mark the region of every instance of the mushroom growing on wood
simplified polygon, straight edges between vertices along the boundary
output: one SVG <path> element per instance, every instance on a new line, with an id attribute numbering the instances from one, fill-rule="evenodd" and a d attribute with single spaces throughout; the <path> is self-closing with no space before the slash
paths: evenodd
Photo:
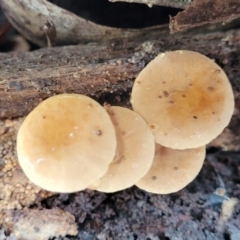
<path id="1" fill-rule="evenodd" d="M 153 161 L 155 148 L 154 137 L 145 121 L 136 113 L 126 108 L 120 107 L 108 107 L 107 110 L 115 127 L 116 134 L 117 138 L 117 149 L 116 154 L 114 160 L 110 164 L 109 168 L 106 174 L 93 184 L 89 188 L 104 192 L 114 192 L 122 190 L 132 186 L 137 182 L 147 173 L 151 166 Z"/>
<path id="2" fill-rule="evenodd" d="M 197 175 L 200 171 L 202 167 L 205 157 L 205 147 L 195 148 L 197 149 L 192 149 L 178 150 L 164 147 L 158 144 L 156 144 L 154 161 L 149 172 L 135 185 L 142 189 L 152 193 L 163 194 L 167 194 L 179 191 L 191 182 Z"/>
<path id="3" fill-rule="evenodd" d="M 234 107 L 234 100 L 232 88 L 226 75 L 222 69 L 212 60 L 201 54 L 193 51 L 181 50 L 183 51 L 176 51 L 163 53 L 158 56 L 145 67 L 136 79 L 133 87 L 131 100 L 134 111 L 138 113 L 146 120 L 154 135 L 156 142 L 164 146 L 176 149 L 196 148 L 205 145 L 219 135 L 228 124 L 233 113 Z"/>
<path id="4" fill-rule="evenodd" d="M 116 149 L 116 137 L 114 128 L 111 119 L 103 107 L 91 98 L 77 94 L 62 94 L 47 99 L 40 104 L 27 116 L 19 130 L 17 138 L 17 150 L 19 162 L 24 172 L 31 181 L 44 189 L 55 192 L 73 192 L 82 190 L 86 188 L 92 183 L 104 175 L 108 169 L 109 163 L 113 160 Z"/>

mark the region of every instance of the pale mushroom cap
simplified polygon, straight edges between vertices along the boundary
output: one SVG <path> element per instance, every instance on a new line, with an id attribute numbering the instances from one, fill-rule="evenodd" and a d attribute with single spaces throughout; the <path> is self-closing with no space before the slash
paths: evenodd
<path id="1" fill-rule="evenodd" d="M 195 178 L 202 168 L 205 157 L 205 147 L 195 148 L 197 149 L 192 149 L 178 150 L 164 147 L 158 144 L 156 144 L 154 161 L 149 172 L 135 185 L 142 189 L 149 192 L 159 194 L 167 194 L 171 193 L 176 192 L 182 189 L 191 182 Z"/>
<path id="2" fill-rule="evenodd" d="M 164 146 L 176 149 L 196 148 L 207 144 L 223 131 L 230 121 L 234 108 L 234 100 L 232 88 L 225 73 L 214 61 L 199 53 L 190 51 L 179 51 L 167 52 L 159 55 L 144 68 L 135 81 L 132 92 L 132 103 L 134 111 L 138 112 L 147 122 L 153 132 L 156 142 Z"/>
<path id="3" fill-rule="evenodd" d="M 110 116 L 115 127 L 116 134 L 117 138 L 117 151 L 115 157 L 113 161 L 110 165 L 108 170 L 106 174 L 94 184 L 90 186 L 91 189 L 95 189 L 99 191 L 108 192 L 114 192 L 122 190 L 132 186 L 137 182 L 147 173 L 150 168 L 152 164 L 154 155 L 155 147 L 154 138 L 149 128 L 144 120 L 136 113 L 128 109 L 120 107 L 111 107 L 107 109 Z"/>
<path id="4" fill-rule="evenodd" d="M 82 190 L 86 188 L 93 182 L 105 174 L 108 168 L 109 164 L 113 159 L 116 151 L 116 137 L 114 128 L 110 118 L 104 108 L 95 101 L 88 97 L 76 94 L 62 94 L 47 99 L 40 104 L 27 116 L 18 133 L 17 140 L 17 150 L 19 162 L 23 170 L 27 176 L 32 182 L 46 190 L 57 192 L 73 192 Z"/>

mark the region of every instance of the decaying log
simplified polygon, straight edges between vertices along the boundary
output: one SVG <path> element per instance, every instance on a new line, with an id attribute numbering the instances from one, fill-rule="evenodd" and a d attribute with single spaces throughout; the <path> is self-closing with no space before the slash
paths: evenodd
<path id="1" fill-rule="evenodd" d="M 170 22 L 170 27 L 171 33 L 175 33 L 196 27 L 208 24 L 222 23 L 224 24 L 232 21 L 236 19 L 240 19 L 240 5 L 239 0 L 189 0 L 185 1 L 181 0 L 108 0 L 114 2 L 119 2 L 139 3 L 146 4 L 149 6 L 157 5 L 185 9 L 173 17 L 170 17 L 171 21 Z"/>
<path id="2" fill-rule="evenodd" d="M 42 100 L 52 95 L 65 92 L 70 93 L 74 92 L 92 96 L 95 98 L 111 93 L 120 93 L 130 90 L 134 79 L 146 64 L 161 51 L 180 49 L 186 49 L 198 51 L 214 59 L 223 67 L 230 79 L 236 93 L 239 93 L 240 83 L 240 30 L 235 30 L 224 33 L 222 32 L 196 36 L 188 35 L 163 35 L 161 39 L 146 42 L 138 41 L 129 41 L 124 43 L 114 42 L 105 45 L 95 44 L 50 48 L 44 48 L 33 52 L 0 54 L 0 118 L 9 118 L 23 116 L 27 114 Z M 239 103 L 237 103 L 238 109 L 240 109 Z"/>
<path id="3" fill-rule="evenodd" d="M 232 21 L 236 19 L 240 19 L 240 4 L 239 0 L 195 0 L 192 4 L 187 7 L 183 12 L 178 13 L 175 17 L 171 18 L 170 27 L 172 33 L 186 30 L 187 29 L 192 28 L 206 24 L 211 24 L 220 22 L 224 24 Z"/>
<path id="4" fill-rule="evenodd" d="M 43 210 L 35 209 L 24 209 L 20 210 L 16 209 L 8 210 L 4 210 L 0 221 L 4 220 L 3 229 L 6 229 L 15 235 L 17 239 L 31 240 L 35 239 L 48 240 L 49 238 L 62 236 L 69 235 L 76 235 L 78 231 L 77 230 L 77 225 L 74 216 L 69 213 L 58 208 L 54 208 L 50 209 L 41 209 Z"/>
<path id="5" fill-rule="evenodd" d="M 232 31 L 198 35 L 192 36 L 191 34 L 179 35 L 163 35 L 161 39 L 142 42 L 142 41 L 114 42 L 107 44 L 93 44 L 63 47 L 49 48 L 44 48 L 33 52 L 0 54 L 0 118 L 12 118 L 26 115 L 41 101 L 55 94 L 64 93 L 80 93 L 91 96 L 98 100 L 107 99 L 105 95 L 112 96 L 129 96 L 133 81 L 146 64 L 160 52 L 179 49 L 187 49 L 200 52 L 215 60 L 226 72 L 234 89 L 236 106 L 234 116 L 229 127 L 233 131 L 232 142 L 238 146 L 240 130 L 240 30 L 232 30 Z"/>
<path id="6" fill-rule="evenodd" d="M 190 4 L 193 0 L 182 1 L 180 0 L 108 0 L 111 2 L 121 2 L 138 3 L 145 4 L 149 6 L 150 7 L 154 6 L 152 5 L 157 5 L 161 6 L 177 8 L 181 8 L 183 9 L 190 5 Z"/>
<path id="7" fill-rule="evenodd" d="M 11 24 L 27 39 L 40 46 L 46 46 L 49 41 L 49 37 L 46 33 L 46 22 L 51 23 L 52 32 L 55 32 L 53 41 L 57 45 L 63 45 L 110 40 L 116 39 L 133 38 L 138 38 L 146 35 L 155 37 L 162 28 L 162 26 L 151 27 L 143 29 L 140 31 L 136 29 L 121 29 L 103 26 L 94 23 L 80 17 L 47 1 L 45 0 L 23 0 L 19 1 L 11 0 L 0 0 L 0 6 Z"/>

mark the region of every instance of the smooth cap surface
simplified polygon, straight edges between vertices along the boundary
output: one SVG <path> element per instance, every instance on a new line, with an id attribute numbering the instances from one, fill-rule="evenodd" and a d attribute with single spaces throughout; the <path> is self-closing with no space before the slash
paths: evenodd
<path id="1" fill-rule="evenodd" d="M 152 164 L 154 155 L 155 147 L 154 138 L 149 128 L 144 120 L 136 113 L 126 108 L 120 107 L 109 107 L 107 110 L 110 116 L 115 127 L 116 134 L 117 138 L 117 151 L 114 159 L 105 175 L 92 185 L 89 188 L 105 192 L 114 192 L 122 190 L 132 186 L 137 182 L 147 173 L 150 168 Z"/>
<path id="2" fill-rule="evenodd" d="M 138 112 L 147 122 L 153 133 L 156 142 L 164 146 L 176 149 L 196 148 L 205 145 L 219 135 L 228 124 L 233 113 L 234 107 L 234 100 L 232 88 L 225 73 L 214 61 L 199 53 L 185 50 L 177 51 L 163 53 L 159 55 L 144 68 L 135 81 L 132 92 L 132 98 L 131 100 L 134 111 Z"/>
<path id="3" fill-rule="evenodd" d="M 160 145 L 156 144 L 154 161 L 149 171 L 136 185 L 140 188 L 144 190 L 152 193 L 163 194 L 167 194 L 179 191 L 191 182 L 195 178 L 202 168 L 205 157 L 205 147 L 202 147 L 194 149 L 179 150 L 167 148 Z"/>
<path id="4" fill-rule="evenodd" d="M 19 162 L 23 170 L 27 176 L 32 182 L 46 190 L 57 192 L 73 192 L 82 190 L 86 188 L 93 182 L 105 174 L 108 168 L 109 164 L 113 159 L 116 151 L 116 137 L 113 125 L 109 116 L 103 107 L 95 101 L 88 97 L 77 94 L 62 94 L 47 99 L 41 103 L 27 116 L 18 133 L 17 140 L 17 150 Z"/>

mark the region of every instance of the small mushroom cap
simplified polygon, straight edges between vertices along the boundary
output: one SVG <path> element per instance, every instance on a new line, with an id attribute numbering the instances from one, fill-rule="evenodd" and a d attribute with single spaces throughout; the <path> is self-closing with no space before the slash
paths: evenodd
<path id="1" fill-rule="evenodd" d="M 135 81 L 132 92 L 132 103 L 134 111 L 138 112 L 147 122 L 154 135 L 156 142 L 164 146 L 176 149 L 196 148 L 205 145 L 219 135 L 228 124 L 233 113 L 234 107 L 234 100 L 232 88 L 225 73 L 214 61 L 199 53 L 190 51 L 183 50 L 163 53 L 158 56 L 143 69 Z"/>
<path id="2" fill-rule="evenodd" d="M 122 190 L 132 186 L 137 182 L 147 173 L 151 166 L 153 161 L 154 154 L 155 148 L 154 137 L 146 123 L 139 115 L 131 110 L 121 107 L 111 107 L 107 109 L 110 116 L 115 127 L 116 134 L 117 138 L 117 151 L 114 159 L 105 175 L 92 185 L 89 188 L 104 192 L 114 192 Z"/>
<path id="3" fill-rule="evenodd" d="M 149 192 L 159 194 L 167 194 L 171 193 L 176 192 L 182 189 L 191 182 L 195 178 L 202 168 L 205 157 L 205 147 L 195 148 L 197 149 L 192 149 L 178 150 L 164 147 L 156 143 L 155 151 L 155 155 L 153 163 L 149 172 L 135 185 L 142 189 Z"/>
<path id="4" fill-rule="evenodd" d="M 113 125 L 109 116 L 103 107 L 95 101 L 88 97 L 76 94 L 61 94 L 47 99 L 37 106 L 25 119 L 18 133 L 17 140 L 17 150 L 19 162 L 23 170 L 27 176 L 32 182 L 46 190 L 57 192 L 73 192 L 82 190 L 86 188 L 93 182 L 105 174 L 108 168 L 109 164 L 113 159 L 116 151 L 116 137 Z"/>

